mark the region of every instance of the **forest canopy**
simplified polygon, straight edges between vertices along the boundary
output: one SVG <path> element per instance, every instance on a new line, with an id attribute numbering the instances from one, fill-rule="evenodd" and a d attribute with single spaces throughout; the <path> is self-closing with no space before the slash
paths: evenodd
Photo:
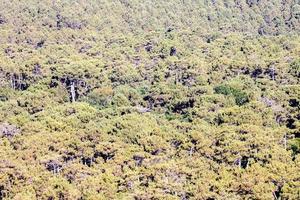
<path id="1" fill-rule="evenodd" d="M 0 9 L 0 199 L 30 200 L 35 199 L 56 200 L 133 199 L 137 200 L 176 199 L 184 200 L 193 199 L 205 200 L 236 199 L 300 199 L 300 0 L 294 0 L 143 0 L 1 0 Z"/>

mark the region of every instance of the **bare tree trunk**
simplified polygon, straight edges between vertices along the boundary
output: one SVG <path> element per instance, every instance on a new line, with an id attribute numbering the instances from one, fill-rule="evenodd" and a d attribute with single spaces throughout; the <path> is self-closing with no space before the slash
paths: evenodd
<path id="1" fill-rule="evenodd" d="M 11 78 L 11 86 L 15 91 L 15 84 L 14 75 L 12 75 Z"/>
<path id="2" fill-rule="evenodd" d="M 75 94 L 76 96 L 75 91 L 75 85 L 73 81 L 71 84 L 71 96 L 72 102 L 75 102 L 76 98 L 75 100 Z"/>
<path id="3" fill-rule="evenodd" d="M 21 75 L 19 75 L 18 78 L 18 87 L 20 90 L 21 80 Z"/>

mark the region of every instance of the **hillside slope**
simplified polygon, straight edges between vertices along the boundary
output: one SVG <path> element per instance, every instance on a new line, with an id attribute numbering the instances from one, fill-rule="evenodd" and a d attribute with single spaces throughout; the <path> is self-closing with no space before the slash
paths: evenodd
<path id="1" fill-rule="evenodd" d="M 296 0 L 201 0 L 175 0 L 171 1 L 155 0 L 112 0 L 60 0 L 1 0 L 0 8 L 0 199 L 44 199 L 49 200 L 64 199 L 77 200 L 94 199 L 197 199 L 202 200 L 227 199 L 300 199 L 300 49 L 300 2 Z"/>

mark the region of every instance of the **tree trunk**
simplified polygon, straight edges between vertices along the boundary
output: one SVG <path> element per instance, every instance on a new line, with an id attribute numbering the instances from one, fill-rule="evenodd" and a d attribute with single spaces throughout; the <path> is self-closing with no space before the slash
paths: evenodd
<path id="1" fill-rule="evenodd" d="M 73 81 L 71 84 L 71 98 L 72 102 L 75 102 L 76 98 L 75 100 L 76 96 L 75 91 L 75 85 Z"/>
<path id="2" fill-rule="evenodd" d="M 14 75 L 12 75 L 11 78 L 11 86 L 13 89 L 14 91 L 15 89 L 15 82 Z"/>

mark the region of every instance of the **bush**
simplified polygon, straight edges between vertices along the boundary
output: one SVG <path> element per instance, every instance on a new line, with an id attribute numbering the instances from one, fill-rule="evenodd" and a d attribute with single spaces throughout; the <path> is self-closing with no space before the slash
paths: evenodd
<path id="1" fill-rule="evenodd" d="M 294 139 L 291 143 L 291 150 L 293 151 L 293 155 L 296 155 L 300 153 L 300 138 L 298 138 Z"/>
<path id="2" fill-rule="evenodd" d="M 296 77 L 299 77 L 300 79 L 300 59 L 293 61 L 290 65 L 289 69 L 289 73 Z"/>
<path id="3" fill-rule="evenodd" d="M 87 95 L 86 101 L 92 105 L 96 105 L 102 107 L 106 107 L 110 105 L 112 99 L 113 93 L 113 92 L 112 88 L 108 87 L 102 87 L 104 88 L 99 88 L 95 89 Z"/>
<path id="4" fill-rule="evenodd" d="M 215 92 L 218 94 L 228 95 L 232 95 L 235 99 L 236 104 L 240 106 L 245 104 L 245 103 L 249 102 L 249 100 L 248 95 L 244 92 L 238 89 L 232 87 L 230 86 L 222 85 L 214 88 Z"/>

